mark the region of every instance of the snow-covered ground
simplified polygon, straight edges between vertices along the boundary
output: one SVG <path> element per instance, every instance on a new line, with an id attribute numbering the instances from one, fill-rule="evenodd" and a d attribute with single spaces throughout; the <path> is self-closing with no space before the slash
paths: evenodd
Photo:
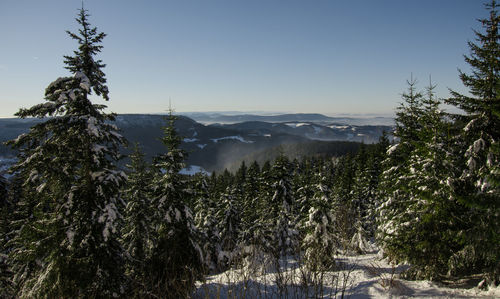
<path id="1" fill-rule="evenodd" d="M 319 273 L 316 277 L 293 258 L 289 258 L 281 262 L 281 271 L 276 271 L 277 267 L 269 266 L 265 269 L 251 271 L 247 268 L 232 270 L 216 275 L 208 276 L 205 282 L 199 282 L 193 298 L 480 298 L 500 298 L 500 287 L 492 288 L 486 291 L 481 290 L 476 287 L 470 288 L 453 288 L 429 281 L 409 281 L 400 279 L 399 275 L 407 266 L 403 265 L 393 266 L 375 253 L 356 256 L 337 256 L 336 263 L 338 271 Z M 308 281 L 308 287 L 304 282 Z"/>

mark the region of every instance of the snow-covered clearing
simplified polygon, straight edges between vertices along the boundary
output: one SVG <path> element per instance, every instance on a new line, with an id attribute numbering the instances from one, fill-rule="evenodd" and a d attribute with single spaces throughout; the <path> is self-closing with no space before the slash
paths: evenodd
<path id="1" fill-rule="evenodd" d="M 400 279 L 399 274 L 408 267 L 404 265 L 393 266 L 383 259 L 376 253 L 354 256 L 338 256 L 336 260 L 337 271 L 331 272 L 317 272 L 307 271 L 305 266 L 292 257 L 280 261 L 280 270 L 272 265 L 277 263 L 268 262 L 266 267 L 255 269 L 245 267 L 206 277 L 206 281 L 197 283 L 194 298 L 500 298 L 500 287 L 491 288 L 486 292 L 475 287 L 463 288 L 453 288 L 429 281 L 409 281 Z"/>
<path id="2" fill-rule="evenodd" d="M 344 130 L 349 128 L 349 126 L 345 125 L 331 125 L 327 127 L 334 129 L 339 129 Z"/>
<path id="3" fill-rule="evenodd" d="M 309 126 L 312 124 L 308 123 L 285 123 L 286 126 L 287 124 L 287 126 L 295 128 L 303 126 Z"/>
<path id="4" fill-rule="evenodd" d="M 224 137 L 211 139 L 214 143 L 216 143 L 221 140 L 236 140 L 245 143 L 254 143 L 254 141 L 245 140 L 243 137 L 239 136 L 228 136 Z"/>

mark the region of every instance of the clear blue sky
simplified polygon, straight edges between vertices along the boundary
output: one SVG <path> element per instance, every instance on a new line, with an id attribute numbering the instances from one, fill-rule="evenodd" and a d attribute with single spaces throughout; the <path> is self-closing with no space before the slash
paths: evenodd
<path id="1" fill-rule="evenodd" d="M 481 0 L 329 0 L 278 1 L 272 0 L 198 0 L 160 1 L 84 0 L 85 8 L 89 10 L 91 24 L 107 34 L 100 57 L 108 66 L 104 69 L 110 90 L 109 110 L 118 113 L 153 113 L 166 111 L 170 97 L 176 111 L 264 111 L 338 113 L 391 113 L 397 105 L 411 73 L 418 78 L 422 88 L 427 84 L 429 74 L 438 85 L 437 92 L 440 97 L 448 96 L 448 88 L 463 91 L 457 69 L 470 70 L 463 60 L 463 54 L 468 54 L 467 40 L 474 40 L 472 29 L 482 29 L 476 19 L 487 15 Z M 10 117 L 21 107 L 27 107 L 42 102 L 45 87 L 58 77 L 69 75 L 63 64 L 63 55 L 71 54 L 77 45 L 64 31 L 77 31 L 76 15 L 81 0 L 0 0 L 0 117 Z"/>

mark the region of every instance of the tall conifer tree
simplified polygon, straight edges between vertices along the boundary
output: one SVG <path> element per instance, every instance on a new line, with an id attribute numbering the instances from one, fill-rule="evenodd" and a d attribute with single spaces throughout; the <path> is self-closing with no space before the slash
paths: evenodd
<path id="1" fill-rule="evenodd" d="M 137 285 L 132 286 L 138 296 L 144 288 L 144 278 L 148 275 L 145 271 L 145 261 L 150 255 L 153 229 L 151 225 L 151 215 L 153 212 L 151 205 L 151 192 L 150 184 L 152 177 L 152 173 L 144 159 L 144 155 L 141 151 L 138 144 L 135 144 L 134 149 L 130 157 L 130 164 L 126 165 L 129 170 L 128 178 L 124 196 L 126 203 L 124 214 L 123 243 L 129 259 L 128 274 Z"/>
<path id="2" fill-rule="evenodd" d="M 169 298 L 181 298 L 188 297 L 194 286 L 195 281 L 203 273 L 203 255 L 200 242 L 202 237 L 195 225 L 191 210 L 187 204 L 192 196 L 192 192 L 185 177 L 179 173 L 184 167 L 185 152 L 180 148 L 181 138 L 177 133 L 175 127 L 176 118 L 170 109 L 169 115 L 166 119 L 168 123 L 164 128 L 164 135 L 161 140 L 167 149 L 166 153 L 156 157 L 154 163 L 155 171 L 152 183 L 153 191 L 152 197 L 154 213 L 151 221 L 154 228 L 155 237 L 152 241 L 153 245 L 151 258 L 147 260 L 147 270 L 151 279 L 151 289 L 154 295 Z"/>
<path id="3" fill-rule="evenodd" d="M 421 107 L 419 118 L 421 129 L 417 132 L 418 140 L 414 143 L 415 147 L 411 153 L 408 163 L 409 173 L 406 177 L 410 179 L 405 193 L 410 197 L 404 213 L 413 218 L 412 225 L 406 227 L 403 231 L 407 240 L 404 246 L 405 259 L 413 265 L 412 269 L 407 273 L 409 278 L 417 278 L 434 279 L 447 272 L 447 263 L 453 249 L 456 245 L 451 239 L 456 225 L 457 211 L 463 210 L 455 205 L 446 179 L 453 174 L 453 164 L 448 150 L 450 143 L 447 133 L 447 124 L 444 117 L 444 113 L 439 109 L 440 101 L 435 97 L 434 90 L 435 86 L 430 82 L 427 90 L 427 94 L 421 101 Z"/>
<path id="4" fill-rule="evenodd" d="M 241 232 L 241 226 L 242 208 L 237 197 L 237 188 L 229 186 L 222 195 L 219 201 L 218 213 L 217 217 L 219 222 L 220 239 L 223 252 L 223 257 L 221 254 L 221 265 L 226 266 L 232 262 L 233 256 L 238 255 L 237 249 Z"/>
<path id="5" fill-rule="evenodd" d="M 8 298 L 12 296 L 12 283 L 11 278 L 12 274 L 9 267 L 8 262 L 8 253 L 7 242 L 9 238 L 10 224 L 11 217 L 10 217 L 12 208 L 8 198 L 7 180 L 0 174 L 0 298 Z"/>
<path id="6" fill-rule="evenodd" d="M 109 100 L 102 62 L 94 58 L 102 49 L 101 42 L 106 35 L 89 26 L 87 12 L 82 7 L 76 20 L 82 26 L 77 33 L 67 33 L 80 44 L 73 56 L 65 56 L 67 67 L 74 76 L 60 78 L 50 84 L 45 91 L 45 102 L 26 109 L 20 109 L 16 115 L 22 118 L 31 117 L 45 118 L 44 122 L 39 123 L 10 143 L 20 150 L 19 161 L 14 167 L 14 171 L 18 171 L 26 174 L 24 197 L 17 206 L 32 206 L 13 242 L 16 246 L 11 253 L 14 266 L 14 279 L 17 284 L 19 297 L 72 297 L 119 296 L 123 291 L 123 251 L 117 239 L 117 223 L 121 217 L 118 211 L 120 188 L 125 179 L 124 173 L 115 169 L 115 163 L 120 157 L 118 148 L 125 141 L 117 132 L 117 127 L 109 123 L 115 116 L 103 113 L 104 105 L 92 104 L 89 97 L 91 93 Z"/>
<path id="7" fill-rule="evenodd" d="M 319 173 L 315 175 L 317 183 L 314 187 L 314 194 L 311 200 L 311 205 L 308 216 L 308 220 L 305 223 L 306 234 L 304 238 L 302 246 L 305 252 L 305 256 L 308 267 L 314 271 L 331 269 L 335 265 L 335 260 L 334 256 L 338 249 L 338 236 L 335 229 L 335 220 L 332 211 L 332 207 L 331 192 L 326 184 L 326 177 Z"/>
<path id="8" fill-rule="evenodd" d="M 218 199 L 213 197 L 214 195 L 209 193 L 209 186 L 206 175 L 202 174 L 198 174 L 194 176 L 196 205 L 195 203 L 195 222 L 202 235 L 202 248 L 204 256 L 204 263 L 207 271 L 213 271 L 217 269 L 218 265 L 217 263 L 219 254 L 221 251 L 220 236 L 216 214 L 216 203 Z"/>
<path id="9" fill-rule="evenodd" d="M 293 191 L 291 173 L 292 169 L 288 159 L 282 152 L 273 165 L 271 170 L 272 176 L 271 186 L 274 193 L 270 199 L 270 211 L 269 218 L 272 222 L 273 238 L 273 243 L 274 255 L 279 256 L 295 253 L 298 248 L 298 235 L 297 218 L 295 212 L 295 198 Z"/>
<path id="10" fill-rule="evenodd" d="M 381 203 L 378 209 L 378 230 L 377 234 L 378 240 L 386 253 L 396 260 L 405 260 L 409 250 L 411 250 L 412 239 L 411 235 L 407 233 L 411 228 L 411 224 L 415 217 L 409 208 L 415 201 L 408 189 L 408 187 L 414 177 L 410 170 L 410 156 L 419 141 L 419 135 L 422 125 L 420 121 L 421 111 L 421 103 L 424 95 L 416 90 L 416 82 L 413 78 L 406 83 L 408 83 L 408 90 L 402 96 L 404 101 L 397 109 L 396 126 L 394 135 L 397 140 L 396 144 L 391 146 L 387 151 L 387 157 L 383 164 L 384 170 L 381 176 L 381 181 L 379 185 L 379 194 Z"/>
<path id="11" fill-rule="evenodd" d="M 462 268 L 470 268 L 469 264 L 474 264 L 478 267 L 487 267 L 497 280 L 500 275 L 500 230 L 498 224 L 500 220 L 500 174 L 499 170 L 500 160 L 499 144 L 500 140 L 500 64 L 499 27 L 500 19 L 497 2 L 493 0 L 485 6 L 490 16 L 480 20 L 484 32 L 475 31 L 476 42 L 468 42 L 470 54 L 464 58 L 473 70 L 470 74 L 460 71 L 460 78 L 469 91 L 470 95 L 464 95 L 451 90 L 452 97 L 446 100 L 449 104 L 455 105 L 465 113 L 454 115 L 458 123 L 464 126 L 455 143 L 461 147 L 457 152 L 461 154 L 461 166 L 463 170 L 458 178 L 451 181 L 454 191 L 454 195 L 463 204 L 470 208 L 470 212 L 467 216 L 470 225 L 462 239 L 464 248 L 456 258 L 464 261 Z"/>

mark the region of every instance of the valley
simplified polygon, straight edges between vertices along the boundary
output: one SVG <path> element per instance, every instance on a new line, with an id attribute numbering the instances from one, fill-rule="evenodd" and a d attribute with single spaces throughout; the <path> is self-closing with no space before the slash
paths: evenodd
<path id="1" fill-rule="evenodd" d="M 363 142 L 369 144 L 377 142 L 383 132 L 391 132 L 393 127 L 386 125 L 354 125 L 360 120 L 331 118 L 320 114 L 290 114 L 270 116 L 248 115 L 227 115 L 203 113 L 188 114 L 198 120 L 181 115 L 175 124 L 178 134 L 183 137 L 182 148 L 188 152 L 187 164 L 209 172 L 219 172 L 225 169 L 235 170 L 242 161 L 249 162 L 256 160 L 262 163 L 268 160 L 272 160 L 282 151 L 291 158 L 314 155 L 329 156 L 336 156 L 355 151 L 358 145 L 351 142 Z M 165 124 L 164 116 L 151 114 L 121 114 L 116 116 L 115 123 L 129 143 L 127 148 L 122 150 L 125 154 L 129 154 L 134 144 L 138 143 L 149 160 L 154 156 L 166 150 L 159 139 L 163 133 L 162 128 Z M 30 127 L 41 121 L 40 119 L 10 119 L 0 119 L 0 173 L 5 171 L 14 160 L 15 152 L 3 143 L 27 132 Z M 377 117 L 363 120 L 369 122 L 377 123 Z M 205 122 L 210 119 L 218 122 Z"/>

